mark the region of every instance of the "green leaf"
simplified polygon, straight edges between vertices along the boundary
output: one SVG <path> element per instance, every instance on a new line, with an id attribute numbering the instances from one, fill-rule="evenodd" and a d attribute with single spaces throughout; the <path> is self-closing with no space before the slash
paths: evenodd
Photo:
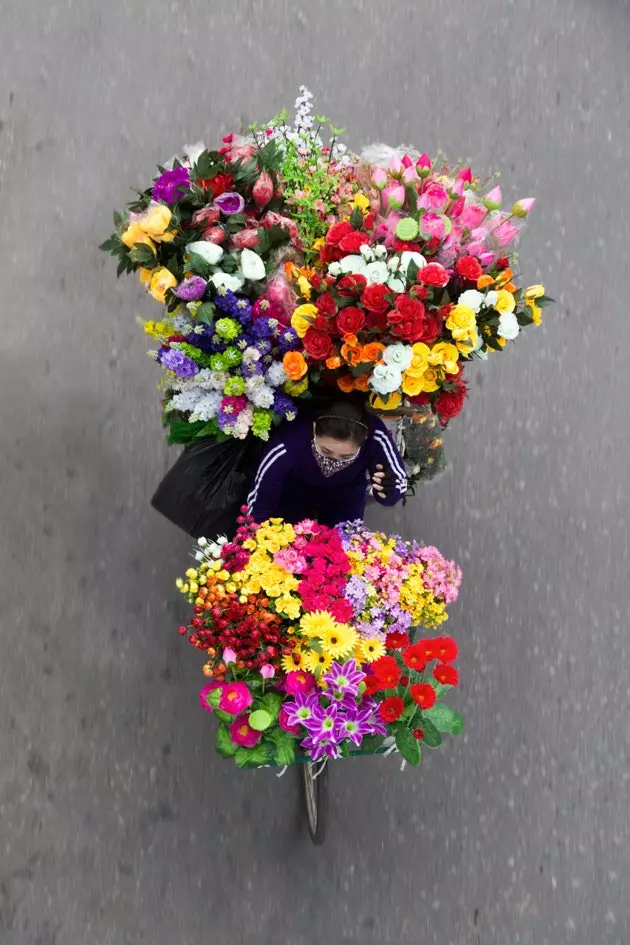
<path id="1" fill-rule="evenodd" d="M 206 694 L 205 698 L 207 703 L 217 709 L 221 696 L 221 688 L 217 687 Z"/>
<path id="2" fill-rule="evenodd" d="M 270 714 L 273 720 L 277 719 L 282 703 L 282 698 L 281 694 L 269 692 L 264 695 L 259 701 L 260 705 L 264 708 L 266 712 Z"/>
<path id="3" fill-rule="evenodd" d="M 193 178 L 210 179 L 218 173 L 218 168 L 208 151 L 203 151 L 199 156 L 194 166 L 192 176 Z"/>
<path id="4" fill-rule="evenodd" d="M 554 304 L 556 304 L 556 300 L 552 298 L 545 295 L 535 300 L 534 299 L 535 304 L 542 308 L 544 308 Z"/>
<path id="5" fill-rule="evenodd" d="M 406 278 L 409 283 L 415 283 L 417 278 L 419 267 L 415 261 L 411 260 L 408 265 L 407 270 Z"/>
<path id="6" fill-rule="evenodd" d="M 454 712 L 450 730 L 452 735 L 456 736 L 462 733 L 464 728 L 464 721 L 462 717 L 458 712 Z"/>
<path id="7" fill-rule="evenodd" d="M 255 767 L 267 764 L 272 760 L 266 746 L 262 744 L 250 749 L 242 748 L 238 748 L 235 754 L 235 762 L 239 768 L 248 767 Z"/>
<path id="8" fill-rule="evenodd" d="M 533 318 L 527 314 L 523 311 L 524 312 L 517 312 L 516 317 L 518 324 L 523 327 L 529 325 L 533 323 Z"/>
<path id="9" fill-rule="evenodd" d="M 424 742 L 428 748 L 438 748 L 442 743 L 442 736 L 436 727 L 425 715 L 419 724 L 424 733 Z"/>
<path id="10" fill-rule="evenodd" d="M 361 744 L 361 751 L 367 754 L 375 753 L 381 746 L 384 740 L 384 736 L 380 735 L 369 735 L 363 737 Z"/>
<path id="11" fill-rule="evenodd" d="M 363 227 L 363 215 L 360 209 L 357 207 L 352 211 L 349 222 L 354 229 L 359 230 Z"/>
<path id="12" fill-rule="evenodd" d="M 117 235 L 113 235 L 99 245 L 99 249 L 108 252 L 119 252 L 121 247 L 126 248 L 120 239 Z"/>
<path id="13" fill-rule="evenodd" d="M 190 261 L 190 270 L 203 277 L 206 278 L 212 273 L 212 266 L 201 256 L 193 252 L 189 253 Z"/>
<path id="14" fill-rule="evenodd" d="M 218 720 L 225 723 L 230 724 L 235 720 L 236 716 L 232 714 L 226 712 L 218 708 L 214 708 L 214 713 Z"/>
<path id="15" fill-rule="evenodd" d="M 409 729 L 405 727 L 401 727 L 396 732 L 395 738 L 397 747 L 402 757 L 411 765 L 416 766 L 420 765 L 421 753 L 420 744 Z"/>
<path id="16" fill-rule="evenodd" d="M 263 709 L 259 709 L 251 713 L 249 717 L 249 724 L 254 730 L 262 732 L 269 728 L 273 722 L 273 717 L 268 712 Z"/>
<path id="17" fill-rule="evenodd" d="M 213 324 L 216 307 L 210 302 L 204 302 L 197 310 L 195 314 L 196 320 L 208 325 Z"/>
<path id="18" fill-rule="evenodd" d="M 172 418 L 169 422 L 169 427 L 168 442 L 172 444 L 183 444 L 191 442 L 206 425 L 204 421 L 197 421 L 192 423 Z"/>
<path id="19" fill-rule="evenodd" d="M 282 766 L 291 764 L 295 761 L 297 739 L 277 728 L 272 735 L 273 742 L 275 746 L 274 759 L 278 765 Z"/>
<path id="20" fill-rule="evenodd" d="M 144 266 L 152 262 L 152 267 L 156 265 L 156 259 L 155 254 L 152 248 L 142 243 L 135 243 L 132 248 L 130 253 L 132 260 Z"/>
<path id="21" fill-rule="evenodd" d="M 454 722 L 456 714 L 452 709 L 445 704 L 439 702 L 423 712 L 423 718 L 428 720 L 441 732 L 451 732 Z"/>
<path id="22" fill-rule="evenodd" d="M 216 750 L 224 757 L 233 757 L 237 752 L 237 746 L 232 742 L 228 730 L 224 725 L 220 725 L 217 731 L 216 740 Z"/>

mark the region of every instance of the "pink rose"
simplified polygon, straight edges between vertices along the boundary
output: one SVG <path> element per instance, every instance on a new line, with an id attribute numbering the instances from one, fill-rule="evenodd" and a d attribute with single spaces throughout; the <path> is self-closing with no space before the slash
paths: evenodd
<path id="1" fill-rule="evenodd" d="M 429 183 L 418 201 L 418 208 L 429 209 L 435 209 L 443 207 L 449 199 L 448 191 L 442 184 L 436 183 Z"/>
<path id="2" fill-rule="evenodd" d="M 253 698 L 245 682 L 233 682 L 226 684 L 221 693 L 221 698 L 219 702 L 219 708 L 223 711 L 233 715 L 239 715 L 252 704 Z"/>
<path id="3" fill-rule="evenodd" d="M 460 224 L 470 230 L 472 230 L 479 226 L 488 213 L 484 207 L 473 204 L 467 204 L 462 212 L 460 219 Z"/>
<path id="4" fill-rule="evenodd" d="M 241 715 L 230 725 L 229 732 L 232 742 L 237 745 L 247 748 L 252 748 L 258 743 L 262 733 L 255 730 L 250 726 L 247 715 Z"/>

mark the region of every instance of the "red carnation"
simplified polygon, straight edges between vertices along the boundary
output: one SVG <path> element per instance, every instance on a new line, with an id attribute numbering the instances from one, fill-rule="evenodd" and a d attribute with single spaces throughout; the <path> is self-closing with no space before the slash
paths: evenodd
<path id="1" fill-rule="evenodd" d="M 354 611 L 352 606 L 349 601 L 343 598 L 339 598 L 332 603 L 328 609 L 335 619 L 336 620 L 341 623 L 348 623 L 354 616 Z"/>
<path id="2" fill-rule="evenodd" d="M 386 655 L 381 657 L 372 664 L 372 671 L 384 688 L 395 688 L 398 684 L 401 675 L 401 671 L 398 666 L 396 659 Z"/>
<path id="3" fill-rule="evenodd" d="M 474 256 L 466 255 L 457 260 L 455 268 L 459 275 L 469 281 L 475 281 L 483 274 L 483 270 L 478 260 Z"/>
<path id="4" fill-rule="evenodd" d="M 409 644 L 409 638 L 407 632 L 397 631 L 390 631 L 386 637 L 385 644 L 388 649 L 399 649 Z"/>
<path id="5" fill-rule="evenodd" d="M 418 280 L 424 284 L 439 287 L 443 287 L 449 282 L 449 274 L 441 264 L 433 262 L 428 264 L 418 272 Z"/>
<path id="6" fill-rule="evenodd" d="M 455 640 L 449 637 L 440 637 L 430 641 L 433 645 L 433 650 L 434 654 L 433 658 L 438 658 L 445 663 L 451 663 L 457 658 L 458 650 Z"/>
<path id="7" fill-rule="evenodd" d="M 441 685 L 457 686 L 459 679 L 459 675 L 457 670 L 453 666 L 446 664 L 437 664 L 433 670 L 433 676 Z"/>
<path id="8" fill-rule="evenodd" d="M 412 685 L 408 688 L 413 699 L 420 708 L 425 709 L 431 708 L 436 703 L 436 692 L 432 685 L 425 683 L 417 683 Z"/>
<path id="9" fill-rule="evenodd" d="M 348 221 L 343 221 L 334 224 L 331 226 L 326 235 L 326 245 L 335 247 L 339 244 L 342 238 L 349 234 L 354 232 L 354 229 Z"/>
<path id="10" fill-rule="evenodd" d="M 207 179 L 198 179 L 197 183 L 205 190 L 212 190 L 214 199 L 227 191 L 231 190 L 234 182 L 232 175 L 225 173 L 217 173 L 214 177 Z"/>
<path id="11" fill-rule="evenodd" d="M 386 312 L 390 306 L 387 297 L 391 292 L 389 288 L 382 284 L 373 284 L 366 287 L 361 296 L 361 301 L 365 308 L 372 312 L 381 314 Z"/>
<path id="12" fill-rule="evenodd" d="M 396 239 L 393 244 L 393 248 L 395 252 L 411 251 L 418 252 L 419 247 L 417 242 L 400 240 Z"/>
<path id="13" fill-rule="evenodd" d="M 330 354 L 333 347 L 330 336 L 325 332 L 312 327 L 307 329 L 303 341 L 304 351 L 314 360 L 325 360 Z"/>
<path id="14" fill-rule="evenodd" d="M 358 295 L 364 290 L 367 285 L 367 281 L 366 277 L 360 274 L 347 274 L 341 278 L 337 286 L 338 294 L 344 297 L 352 297 Z"/>
<path id="15" fill-rule="evenodd" d="M 358 232 L 352 232 L 342 237 L 338 244 L 339 249 L 344 253 L 349 254 L 359 253 L 360 247 L 368 242 L 365 234 Z"/>
<path id="16" fill-rule="evenodd" d="M 435 401 L 435 409 L 441 420 L 450 420 L 459 414 L 463 408 L 465 399 L 467 392 L 467 386 L 464 380 L 454 376 L 450 376 L 455 380 L 457 385 L 455 389 L 450 391 L 442 390 Z"/>
<path id="17" fill-rule="evenodd" d="M 328 316 L 335 315 L 337 311 L 337 305 L 331 294 L 326 292 L 320 295 L 315 303 L 318 311 L 322 315 Z"/>
<path id="18" fill-rule="evenodd" d="M 425 669 L 426 661 L 424 651 L 421 644 L 413 644 L 404 648 L 402 655 L 403 661 L 409 668 L 421 673 Z"/>
<path id="19" fill-rule="evenodd" d="M 397 720 L 401 716 L 404 709 L 404 700 L 397 696 L 390 696 L 383 700 L 379 706 L 379 713 L 382 720 L 386 723 L 391 723 Z"/>
<path id="20" fill-rule="evenodd" d="M 337 316 L 336 322 L 339 330 L 342 334 L 355 334 L 363 328 L 365 324 L 365 314 L 360 308 L 351 306 L 341 310 Z"/>

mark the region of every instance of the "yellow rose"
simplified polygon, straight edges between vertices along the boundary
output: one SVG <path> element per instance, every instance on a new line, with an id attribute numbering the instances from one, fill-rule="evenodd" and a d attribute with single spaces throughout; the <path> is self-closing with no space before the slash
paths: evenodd
<path id="1" fill-rule="evenodd" d="M 422 379 L 422 390 L 427 393 L 435 391 L 439 388 L 438 371 L 433 367 L 429 367 L 425 372 Z"/>
<path id="2" fill-rule="evenodd" d="M 155 300 L 163 304 L 165 303 L 165 296 L 168 289 L 174 288 L 177 284 L 177 280 L 169 270 L 164 267 L 161 267 L 153 271 L 150 286 L 150 292 Z"/>
<path id="3" fill-rule="evenodd" d="M 493 308 L 501 314 L 514 312 L 515 307 L 515 300 L 513 294 L 505 289 L 502 289 L 497 292 L 497 299 Z"/>
<path id="4" fill-rule="evenodd" d="M 446 326 L 456 340 L 462 340 L 469 336 L 471 330 L 475 328 L 476 324 L 475 312 L 467 306 L 459 304 L 453 307 L 446 321 Z"/>
<path id="5" fill-rule="evenodd" d="M 138 222 L 132 222 L 121 235 L 121 240 L 127 248 L 131 248 L 138 243 L 148 245 L 155 253 L 155 244 L 149 235 L 147 235 Z"/>
<path id="6" fill-rule="evenodd" d="M 412 346 L 413 355 L 411 364 L 405 373 L 410 376 L 417 377 L 421 377 L 428 366 L 429 362 L 430 349 L 426 344 L 419 342 Z"/>
<path id="7" fill-rule="evenodd" d="M 540 298 L 544 295 L 545 291 L 544 286 L 540 284 L 536 284 L 527 288 L 525 291 L 525 297 L 527 300 Z"/>
<path id="8" fill-rule="evenodd" d="M 470 332 L 457 339 L 456 346 L 460 353 L 467 357 L 469 356 L 471 352 L 479 346 L 479 336 L 475 327 Z"/>
<path id="9" fill-rule="evenodd" d="M 163 237 L 171 222 L 172 214 L 170 210 L 167 206 L 160 204 L 154 204 L 141 214 L 138 220 L 138 224 L 147 235 L 154 238 Z"/>
<path id="10" fill-rule="evenodd" d="M 298 286 L 301 297 L 302 296 L 308 300 L 310 300 L 312 287 L 310 283 L 306 277 L 300 276 L 297 281 Z"/>
<path id="11" fill-rule="evenodd" d="M 402 390 L 404 394 L 411 397 L 416 396 L 424 391 L 422 376 L 411 375 L 407 372 L 403 373 Z"/>
<path id="12" fill-rule="evenodd" d="M 376 394 L 372 395 L 370 403 L 374 408 L 382 410 L 394 410 L 399 406 L 402 400 L 402 395 L 398 390 L 390 395 L 386 401 Z"/>
<path id="13" fill-rule="evenodd" d="M 303 338 L 311 324 L 312 321 L 317 317 L 318 311 L 314 305 L 307 303 L 297 307 L 294 312 L 291 318 L 291 324 L 300 338 Z"/>
<path id="14" fill-rule="evenodd" d="M 357 208 L 363 212 L 367 210 L 370 205 L 370 201 L 365 195 L 361 193 L 357 193 L 354 198 L 351 204 L 353 208 Z"/>
<path id="15" fill-rule="evenodd" d="M 144 268 L 140 268 L 138 271 L 139 278 L 141 283 L 148 289 L 150 284 L 153 273 L 151 269 Z"/>
<path id="16" fill-rule="evenodd" d="M 534 299 L 526 299 L 526 307 L 530 309 L 532 319 L 534 324 L 538 326 L 542 324 L 542 310 L 540 306 L 536 305 Z"/>
<path id="17" fill-rule="evenodd" d="M 432 347 L 429 358 L 429 363 L 434 366 L 442 366 L 447 373 L 457 373 L 458 369 L 458 362 L 459 354 L 456 345 L 446 342 L 439 342 Z"/>

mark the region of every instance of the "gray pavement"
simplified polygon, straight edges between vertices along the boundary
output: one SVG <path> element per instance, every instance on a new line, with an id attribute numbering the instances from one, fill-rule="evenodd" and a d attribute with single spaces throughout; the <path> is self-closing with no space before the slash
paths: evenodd
<path id="1" fill-rule="evenodd" d="M 368 945 L 626 945 L 630 940 L 630 777 L 628 627 L 629 338 L 628 319 L 630 10 L 613 0 L 501 0 L 405 2 L 254 0 L 1 1 L 0 8 L 0 437 L 0 680 L 0 945 L 354 944 Z M 459 707 L 466 715 L 467 735 L 427 758 L 421 771 L 401 773 L 391 759 L 361 759 L 334 767 L 331 778 L 331 834 L 325 849 L 312 849 L 300 820 L 294 771 L 279 780 L 266 772 L 240 773 L 213 755 L 208 721 L 197 705 L 200 659 L 179 640 L 173 580 L 183 567 L 189 543 L 148 507 L 148 498 L 169 461 L 159 426 L 155 374 L 133 316 L 156 312 L 131 280 L 116 282 L 111 262 L 96 249 L 128 191 L 185 142 L 217 136 L 290 105 L 301 81 L 317 92 L 317 107 L 346 126 L 353 146 L 378 138 L 468 157 L 479 170 L 502 169 L 505 193 L 540 198 L 521 249 L 528 281 L 543 280 L 559 305 L 509 351 L 475 370 L 467 412 L 447 434 L 453 472 L 422 490 L 415 504 L 378 521 L 434 543 L 463 564 L 466 580 L 451 623 L 462 649 Z"/>

